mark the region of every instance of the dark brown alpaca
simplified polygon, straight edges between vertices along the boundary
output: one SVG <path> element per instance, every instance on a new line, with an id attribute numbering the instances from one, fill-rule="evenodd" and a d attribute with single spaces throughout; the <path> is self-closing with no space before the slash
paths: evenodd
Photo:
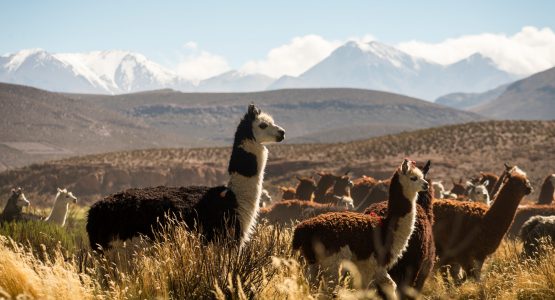
<path id="1" fill-rule="evenodd" d="M 346 207 L 339 207 L 332 204 L 324 204 L 301 200 L 283 200 L 265 208 L 261 208 L 259 218 L 267 220 L 270 224 L 287 225 L 291 225 L 298 221 L 302 221 L 321 214 L 329 212 L 346 211 Z"/>
<path id="2" fill-rule="evenodd" d="M 417 213 L 414 231 L 409 240 L 407 249 L 400 260 L 395 264 L 389 272 L 392 278 L 396 283 L 399 291 L 403 298 L 410 298 L 409 288 L 413 288 L 417 291 L 421 291 L 427 278 L 433 269 L 436 254 L 432 227 L 434 219 L 433 214 L 433 190 L 431 186 L 427 191 L 418 192 L 417 207 Z M 387 216 L 387 201 L 373 204 L 365 210 L 365 214 L 376 214 L 383 217 Z M 426 176 L 430 166 L 430 160 L 422 169 L 425 179 L 429 182 L 431 181 Z"/>
<path id="3" fill-rule="evenodd" d="M 353 180 L 353 186 L 351 189 L 351 196 L 353 199 L 354 205 L 355 207 L 359 206 L 372 189 L 379 181 L 371 177 L 363 175 L 362 177 L 357 179 Z"/>
<path id="4" fill-rule="evenodd" d="M 361 275 L 362 287 L 366 288 L 372 281 L 387 291 L 395 291 L 396 284 L 389 275 L 387 270 L 391 268 L 401 256 L 406 248 L 409 238 L 413 231 L 416 214 L 416 199 L 419 191 L 428 190 L 428 184 L 423 178 L 422 172 L 412 163 L 405 159 L 392 178 L 389 192 L 388 213 L 385 218 L 375 215 L 367 215 L 354 212 L 332 213 L 324 214 L 302 222 L 295 228 L 292 245 L 294 250 L 299 250 L 308 263 L 313 279 L 319 268 L 327 275 L 335 277 L 343 259 L 350 260 L 356 265 Z"/>
<path id="5" fill-rule="evenodd" d="M 525 174 L 517 167 L 513 167 L 506 176 L 493 204 L 489 209 L 485 204 L 472 202 L 463 202 L 447 200 L 439 200 L 434 202 L 434 211 L 435 221 L 433 229 L 436 248 L 439 259 L 439 265 L 443 270 L 444 279 L 447 279 L 447 266 L 451 266 L 451 273 L 457 284 L 461 282 L 459 276 L 460 269 L 474 278 L 480 281 L 481 269 L 485 259 L 497 249 L 512 222 L 519 204 L 523 197 L 531 193 L 532 188 Z M 467 279 L 464 275 L 462 280 Z"/>
<path id="6" fill-rule="evenodd" d="M 465 185 L 462 178 L 461 179 L 460 177 L 459 182 L 454 182 L 456 181 L 452 180 L 453 187 L 450 192 L 455 194 L 458 196 L 466 196 L 467 192 Z"/>
<path id="7" fill-rule="evenodd" d="M 388 197 L 389 197 L 390 179 L 386 180 L 381 180 L 375 185 L 361 202 L 355 207 L 355 211 L 364 212 L 366 208 L 370 206 L 371 204 L 378 203 L 383 201 L 387 201 Z"/>
<path id="8" fill-rule="evenodd" d="M 337 206 L 342 206 L 350 209 L 354 208 L 353 201 L 351 194 L 351 190 L 353 183 L 348 175 L 344 175 L 337 177 L 334 185 L 331 191 L 328 191 L 324 197 L 324 203 L 329 203 L 333 204 Z"/>
<path id="9" fill-rule="evenodd" d="M 281 188 L 283 192 L 282 200 L 291 200 L 295 199 L 299 200 L 312 201 L 313 194 L 316 188 L 316 184 L 313 178 L 309 177 L 301 177 L 297 176 L 296 178 L 299 182 L 295 188 L 287 188 L 283 187 Z"/>
<path id="10" fill-rule="evenodd" d="M 321 203 L 325 202 L 325 196 L 328 191 L 334 184 L 338 176 L 332 174 L 328 172 L 319 172 L 316 174 L 320 176 L 320 178 L 317 184 L 316 190 L 314 192 L 314 201 L 317 202 Z"/>
<path id="11" fill-rule="evenodd" d="M 12 188 L 10 197 L 7 202 L 5 207 L 0 215 L 0 222 L 5 221 L 10 221 L 23 219 L 23 215 L 22 208 L 30 205 L 29 201 L 26 198 L 21 188 L 13 189 Z"/>

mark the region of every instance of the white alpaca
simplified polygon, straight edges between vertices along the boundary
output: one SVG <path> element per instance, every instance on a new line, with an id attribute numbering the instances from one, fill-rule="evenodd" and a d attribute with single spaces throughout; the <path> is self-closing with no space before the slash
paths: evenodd
<path id="1" fill-rule="evenodd" d="M 445 193 L 445 189 L 441 181 L 434 181 L 432 184 L 433 189 L 434 193 L 434 198 L 439 199 L 444 198 Z"/>
<path id="2" fill-rule="evenodd" d="M 473 184 L 471 181 L 467 182 L 467 186 L 469 193 L 469 198 L 471 201 L 480 202 L 485 204 L 489 206 L 491 205 L 489 194 L 487 188 L 488 183 L 489 185 L 489 180 L 487 180 L 480 184 Z"/>
<path id="3" fill-rule="evenodd" d="M 66 221 L 68 209 L 70 203 L 77 203 L 77 199 L 72 193 L 67 191 L 67 189 L 63 189 L 58 188 L 53 207 L 51 212 L 49 216 L 45 220 L 45 221 L 54 223 L 64 227 Z"/>

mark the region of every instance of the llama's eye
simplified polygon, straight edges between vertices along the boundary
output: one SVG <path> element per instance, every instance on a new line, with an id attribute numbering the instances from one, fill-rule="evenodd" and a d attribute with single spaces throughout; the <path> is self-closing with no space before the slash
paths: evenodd
<path id="1" fill-rule="evenodd" d="M 417 177 L 412 177 L 410 178 L 412 181 L 416 181 L 417 179 Z"/>
<path id="2" fill-rule="evenodd" d="M 262 129 L 264 129 L 268 127 L 268 124 L 266 123 L 262 123 L 258 126 Z"/>

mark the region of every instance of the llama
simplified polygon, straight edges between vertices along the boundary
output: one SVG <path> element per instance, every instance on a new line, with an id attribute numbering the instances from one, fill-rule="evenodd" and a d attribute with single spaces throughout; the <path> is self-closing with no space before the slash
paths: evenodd
<path id="1" fill-rule="evenodd" d="M 435 181 L 431 183 L 434 190 L 434 198 L 439 199 L 444 198 L 445 193 L 445 189 L 441 181 Z"/>
<path id="2" fill-rule="evenodd" d="M 375 185 L 361 202 L 355 207 L 355 211 L 360 212 L 364 212 L 364 210 L 372 204 L 377 203 L 388 200 L 389 196 L 390 180 L 379 180 L 376 185 Z"/>
<path id="3" fill-rule="evenodd" d="M 555 198 L 555 174 L 549 174 L 545 179 L 542 185 L 537 203 L 539 205 L 548 205 L 552 204 Z"/>
<path id="4" fill-rule="evenodd" d="M 497 194 L 495 200 L 489 209 L 485 204 L 465 201 L 441 200 L 435 201 L 433 206 L 435 221 L 433 227 L 434 238 L 439 259 L 439 265 L 442 269 L 443 278 L 447 281 L 447 269 L 450 264 L 450 270 L 456 284 L 460 284 L 467 277 L 458 278 L 461 269 L 475 279 L 480 280 L 482 266 L 486 258 L 495 252 L 513 220 L 517 207 L 524 196 L 532 193 L 532 188 L 524 172 L 515 166 L 508 173 L 501 188 Z"/>
<path id="5" fill-rule="evenodd" d="M 435 246 L 433 236 L 432 227 L 434 219 L 433 212 L 433 199 L 434 192 L 433 186 L 427 191 L 418 192 L 416 218 L 414 232 L 410 237 L 406 251 L 397 263 L 391 269 L 389 273 L 399 288 L 399 292 L 405 298 L 409 296 L 407 292 L 408 287 L 421 291 L 427 278 L 433 269 L 435 258 Z M 382 202 L 373 204 L 365 210 L 365 214 L 376 214 L 382 217 L 386 217 L 388 204 L 386 200 Z M 423 177 L 430 182 L 427 176 L 431 163 L 429 160 L 426 165 L 422 168 Z"/>
<path id="6" fill-rule="evenodd" d="M 67 189 L 63 189 L 57 188 L 57 193 L 55 197 L 54 204 L 49 216 L 44 221 L 57 224 L 63 227 L 65 224 L 70 203 L 77 204 L 77 199 L 72 193 L 67 191 Z"/>
<path id="7" fill-rule="evenodd" d="M 313 178 L 309 177 L 302 177 L 296 176 L 296 178 L 299 182 L 296 188 L 291 188 L 283 187 L 281 188 L 283 192 L 282 200 L 291 200 L 295 199 L 308 201 L 312 201 L 313 195 L 316 188 L 316 183 Z"/>
<path id="8" fill-rule="evenodd" d="M 459 181 L 460 182 L 454 182 L 456 181 L 452 180 L 453 187 L 450 192 L 455 194 L 458 196 L 463 196 L 467 195 L 467 189 L 463 182 L 463 181 L 462 177 Z"/>
<path id="9" fill-rule="evenodd" d="M 260 199 L 260 207 L 265 207 L 271 203 L 272 202 L 272 198 L 267 189 L 262 189 Z"/>
<path id="10" fill-rule="evenodd" d="M 351 189 L 351 196 L 354 202 L 354 207 L 358 207 L 370 192 L 379 182 L 379 181 L 371 177 L 363 175 L 362 177 L 357 179 L 353 180 L 353 186 Z"/>
<path id="11" fill-rule="evenodd" d="M 325 275 L 334 276 L 344 260 L 351 260 L 357 267 L 361 274 L 362 285 L 365 289 L 373 280 L 386 291 L 394 292 L 396 285 L 387 272 L 399 259 L 407 246 L 409 238 L 414 228 L 416 213 L 416 199 L 419 191 L 428 190 L 428 183 L 424 180 L 422 172 L 413 163 L 406 159 L 395 172 L 392 178 L 390 187 L 387 216 L 383 218 L 376 215 L 368 215 L 355 212 L 334 212 L 321 215 L 304 221 L 297 225 L 294 231 L 292 246 L 293 250 L 300 250 L 302 255 L 309 265 L 310 273 L 314 279 L 319 266 Z"/>
<path id="12" fill-rule="evenodd" d="M 534 216 L 546 216 L 555 215 L 555 206 L 552 205 L 554 196 L 553 193 L 553 187 L 555 184 L 555 173 L 547 176 L 543 183 L 541 187 L 540 194 L 537 202 L 538 204 L 532 205 L 528 205 L 519 207 L 515 216 L 514 220 L 508 233 L 507 232 L 507 237 L 512 239 L 517 237 L 523 224 L 529 219 Z M 539 204 L 540 202 L 543 204 Z"/>
<path id="13" fill-rule="evenodd" d="M 549 242 L 553 248 L 555 245 L 555 215 L 553 216 L 535 216 L 529 219 L 522 227 L 520 233 L 520 237 L 523 242 L 523 251 L 522 256 L 526 258 L 535 258 L 543 252 L 542 242 Z"/>
<path id="14" fill-rule="evenodd" d="M 353 200 L 351 196 L 351 188 L 353 187 L 353 183 L 350 179 L 348 175 L 344 175 L 337 177 L 334 185 L 332 191 L 327 193 L 325 197 L 324 203 L 331 203 L 337 206 L 343 206 L 348 209 L 353 209 L 354 205 Z"/>
<path id="15" fill-rule="evenodd" d="M 347 208 L 330 204 L 323 204 L 315 202 L 311 202 L 302 200 L 283 200 L 260 210 L 260 218 L 267 220 L 270 224 L 281 225 L 291 225 L 298 221 L 302 221 L 321 214 L 329 212 L 346 211 Z"/>
<path id="16" fill-rule="evenodd" d="M 314 201 L 317 202 L 321 203 L 325 202 L 325 198 L 326 194 L 328 191 L 334 184 L 337 179 L 338 176 L 332 174 L 327 172 L 319 172 L 316 174 L 320 176 L 320 178 L 317 184 L 316 190 L 314 192 Z"/>
<path id="17" fill-rule="evenodd" d="M 176 187 L 153 187 L 138 189 L 131 189 L 111 195 L 96 203 L 90 209 L 86 228 L 89 235 L 90 245 L 95 250 L 107 249 L 112 239 L 126 240 L 141 234 L 154 237 L 156 226 L 168 224 L 168 215 L 183 221 L 188 228 L 198 228 L 207 243 L 216 237 L 230 233 L 228 237 L 242 247 L 249 239 L 257 218 L 264 174 L 268 153 L 265 144 L 284 141 L 285 131 L 275 123 L 272 117 L 251 104 L 237 127 L 228 168 L 229 180 L 227 186 L 210 187 L 202 186 Z"/>
<path id="18" fill-rule="evenodd" d="M 11 189 L 11 194 L 0 216 L 0 222 L 5 221 L 9 221 L 18 220 L 22 218 L 22 211 L 23 207 L 27 207 L 30 206 L 30 202 L 26 198 L 21 188 Z"/>
<path id="19" fill-rule="evenodd" d="M 480 175 L 475 182 L 472 183 L 478 184 L 482 184 L 486 186 L 490 198 L 494 196 L 493 191 L 499 178 L 498 176 L 492 173 L 482 172 L 480 172 Z M 487 184 L 484 183 L 488 182 L 487 183 Z"/>
<path id="20" fill-rule="evenodd" d="M 487 206 L 491 206 L 490 195 L 487 187 L 490 181 L 486 180 L 482 183 L 477 183 L 475 184 L 470 181 L 467 182 L 468 194 L 468 199 L 471 201 L 482 203 L 486 204 Z"/>

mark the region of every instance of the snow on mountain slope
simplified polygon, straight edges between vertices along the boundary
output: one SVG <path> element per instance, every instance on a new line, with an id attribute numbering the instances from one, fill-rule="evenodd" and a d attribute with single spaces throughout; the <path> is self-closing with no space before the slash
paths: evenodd
<path id="1" fill-rule="evenodd" d="M 266 90 L 268 87 L 275 79 L 261 74 L 247 74 L 237 71 L 230 71 L 207 79 L 200 82 L 197 90 L 202 92 L 207 91 L 230 92 L 237 92 L 260 91 Z"/>

